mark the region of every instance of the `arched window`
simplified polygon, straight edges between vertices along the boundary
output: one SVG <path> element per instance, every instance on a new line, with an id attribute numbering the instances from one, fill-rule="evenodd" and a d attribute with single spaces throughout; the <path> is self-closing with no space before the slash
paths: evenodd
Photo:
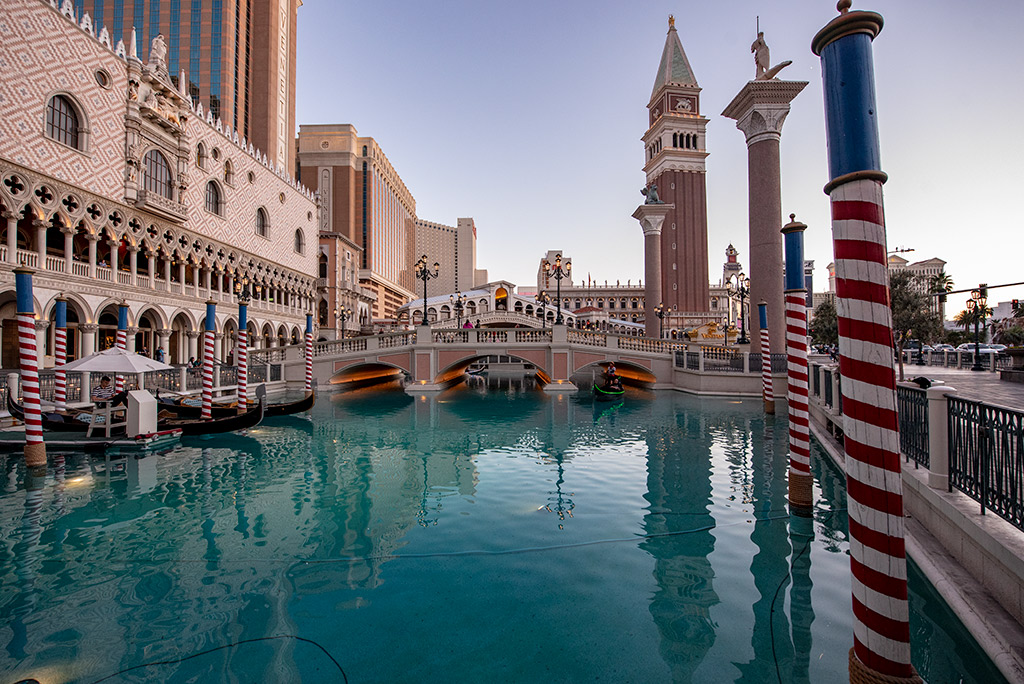
<path id="1" fill-rule="evenodd" d="M 296 229 L 295 233 L 294 244 L 294 248 L 296 252 L 300 253 L 300 254 L 304 252 L 304 235 L 300 229 Z"/>
<path id="2" fill-rule="evenodd" d="M 673 133 L 673 148 L 678 147 L 678 133 Z"/>
<path id="3" fill-rule="evenodd" d="M 201 142 L 197 144 L 196 153 L 196 162 L 197 166 L 201 169 L 205 169 L 207 160 L 207 152 L 204 144 Z"/>
<path id="4" fill-rule="evenodd" d="M 216 183 L 209 181 L 206 186 L 205 195 L 205 206 L 206 210 L 217 215 L 221 215 L 222 206 L 221 197 L 221 193 Z"/>
<path id="5" fill-rule="evenodd" d="M 47 106 L 46 117 L 46 135 L 59 142 L 77 149 L 81 149 L 80 125 L 79 116 L 70 99 L 62 95 L 55 95 L 50 100 Z"/>
<path id="6" fill-rule="evenodd" d="M 162 196 L 168 199 L 173 199 L 173 192 L 171 180 L 171 170 L 164 156 L 157 149 L 151 149 L 144 158 L 144 186 L 145 190 Z"/>
<path id="7" fill-rule="evenodd" d="M 224 166 L 224 171 L 223 178 L 225 183 L 232 186 L 234 179 L 234 173 L 233 166 L 230 160 L 226 160 Z"/>
<path id="8" fill-rule="evenodd" d="M 269 220 L 266 212 L 262 207 L 257 209 L 256 218 L 256 226 L 255 228 L 256 234 L 262 237 L 268 237 L 269 231 Z"/>
<path id="9" fill-rule="evenodd" d="M 321 254 L 319 261 L 319 278 L 327 278 L 328 268 L 328 260 L 327 255 Z"/>

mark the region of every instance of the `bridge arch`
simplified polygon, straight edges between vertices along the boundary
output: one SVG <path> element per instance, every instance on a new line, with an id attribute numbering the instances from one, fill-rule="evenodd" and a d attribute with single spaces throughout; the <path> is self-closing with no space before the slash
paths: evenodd
<path id="1" fill-rule="evenodd" d="M 604 373 L 609 365 L 614 362 L 617 374 L 625 380 L 636 384 L 649 385 L 656 383 L 658 379 L 651 369 L 634 361 L 619 359 L 604 358 L 590 360 L 579 365 L 573 371 L 574 376 L 588 377 L 594 373 Z"/>
<path id="2" fill-rule="evenodd" d="M 470 365 L 482 359 L 486 359 L 491 356 L 506 356 L 522 363 L 532 365 L 536 370 L 536 376 L 545 383 L 551 382 L 550 372 L 547 366 L 547 355 L 544 349 L 526 351 L 519 353 L 511 353 L 505 350 L 500 353 L 450 352 L 440 351 L 438 357 L 438 371 L 433 382 L 438 385 L 448 383 L 465 374 Z"/>
<path id="3" fill-rule="evenodd" d="M 340 369 L 335 370 L 326 383 L 331 385 L 340 386 L 344 389 L 353 389 L 358 387 L 411 377 L 410 370 L 392 363 L 377 361 L 360 361 L 355 361 Z"/>

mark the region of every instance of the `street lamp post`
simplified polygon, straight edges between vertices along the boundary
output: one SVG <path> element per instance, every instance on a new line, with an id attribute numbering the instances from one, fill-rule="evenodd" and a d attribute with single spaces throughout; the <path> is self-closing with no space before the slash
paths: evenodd
<path id="1" fill-rule="evenodd" d="M 983 371 L 985 367 L 981 364 L 980 353 L 980 324 L 985 317 L 987 302 L 987 298 L 983 289 L 976 289 L 971 291 L 971 297 L 967 302 L 968 311 L 972 313 L 974 318 L 975 338 L 975 345 L 974 362 L 971 369 L 973 371 Z"/>
<path id="2" fill-rule="evenodd" d="M 671 307 L 664 307 L 662 303 L 659 303 L 655 309 L 655 313 L 659 320 L 659 339 L 664 339 L 663 324 L 663 319 L 671 313 Z"/>
<path id="3" fill-rule="evenodd" d="M 437 278 L 439 271 L 439 262 L 433 263 L 433 271 L 431 272 L 427 264 L 427 257 L 424 253 L 415 265 L 415 277 L 423 281 L 424 294 L 423 311 L 423 325 L 429 325 L 427 310 L 427 282 L 431 279 Z"/>
<path id="4" fill-rule="evenodd" d="M 536 300 L 541 306 L 542 330 L 546 329 L 546 308 L 550 300 L 549 294 L 543 292 L 537 295 Z"/>
<path id="5" fill-rule="evenodd" d="M 352 317 L 352 311 L 343 306 L 341 309 L 335 309 L 334 312 L 335 318 L 340 321 L 341 336 L 343 340 L 346 335 L 345 323 Z"/>
<path id="6" fill-rule="evenodd" d="M 731 278 L 728 282 L 728 290 L 731 295 L 739 295 L 740 299 L 739 321 L 740 335 L 736 342 L 739 344 L 749 344 L 749 340 L 747 336 L 747 328 L 744 309 L 745 299 L 749 292 L 750 284 L 750 280 L 741 272 L 734 281 Z"/>
<path id="7" fill-rule="evenodd" d="M 546 260 L 543 263 L 543 268 L 546 276 L 553 277 L 556 281 L 556 309 L 557 313 L 556 317 L 555 324 L 559 325 L 563 324 L 563 319 L 561 311 L 560 282 L 564 278 L 569 277 L 571 270 L 571 261 L 566 261 L 563 266 L 561 254 L 556 255 L 554 265 Z"/>
<path id="8" fill-rule="evenodd" d="M 462 317 L 466 300 L 466 296 L 459 292 L 454 295 L 450 295 L 449 299 L 455 310 L 458 322 L 458 328 L 462 329 Z"/>

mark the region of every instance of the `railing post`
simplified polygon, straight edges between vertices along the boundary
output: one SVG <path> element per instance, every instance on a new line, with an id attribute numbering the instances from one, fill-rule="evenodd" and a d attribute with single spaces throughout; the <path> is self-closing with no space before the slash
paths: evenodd
<path id="1" fill-rule="evenodd" d="M 432 342 L 432 334 L 430 326 L 420 325 L 416 327 L 416 346 L 429 346 Z"/>
<path id="2" fill-rule="evenodd" d="M 188 390 L 188 366 L 183 366 L 179 368 L 179 392 L 184 393 Z"/>
<path id="3" fill-rule="evenodd" d="M 928 486 L 935 489 L 947 490 L 949 481 L 949 456 L 948 423 L 949 419 L 948 399 L 949 395 L 955 395 L 957 390 L 951 386 L 940 385 L 926 388 L 929 449 Z"/>
<path id="4" fill-rule="evenodd" d="M 369 350 L 374 349 L 372 350 L 380 349 L 380 336 L 371 336 L 366 339 L 366 348 Z"/>
<path id="5" fill-rule="evenodd" d="M 705 362 L 703 350 L 700 345 L 697 345 L 698 363 L 698 373 L 705 373 Z"/>

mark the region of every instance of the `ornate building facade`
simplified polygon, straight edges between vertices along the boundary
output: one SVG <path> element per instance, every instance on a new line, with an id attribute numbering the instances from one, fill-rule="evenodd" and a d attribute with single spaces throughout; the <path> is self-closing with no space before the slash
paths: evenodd
<path id="1" fill-rule="evenodd" d="M 119 301 L 129 305 L 129 349 L 153 353 L 162 346 L 170 363 L 182 363 L 201 354 L 197 340 L 204 323 L 207 300 L 217 303 L 218 360 L 231 359 L 237 323 L 237 290 L 245 283 L 252 294 L 249 317 L 250 347 L 266 347 L 299 341 L 315 295 L 317 205 L 313 194 L 288 176 L 284 166 L 274 162 L 173 84 L 166 66 L 166 46 L 155 39 L 145 64 L 138 54 L 136 34 L 112 46 L 108 30 L 77 19 L 72 4 L 30 0 L 6 0 L 0 7 L 0 24 L 5 32 L 0 43 L 0 211 L 3 217 L 0 245 L 0 317 L 3 321 L 2 358 L 5 369 L 17 365 L 13 268 L 21 264 L 34 269 L 39 355 L 52 355 L 54 302 L 61 293 L 69 300 L 68 357 L 78 357 L 112 345 Z"/>
<path id="2" fill-rule="evenodd" d="M 88 21 L 97 33 L 106 28 L 109 42 L 128 41 L 134 27 L 140 44 L 149 45 L 159 34 L 165 38 L 167 50 L 167 65 L 173 84 L 195 100 L 206 102 L 209 110 L 267 154 L 270 159 L 291 169 L 294 165 L 297 12 L 302 0 L 164 0 L 74 0 L 73 11 L 80 24 Z M 184 85 L 178 82 L 182 72 L 188 74 Z"/>

